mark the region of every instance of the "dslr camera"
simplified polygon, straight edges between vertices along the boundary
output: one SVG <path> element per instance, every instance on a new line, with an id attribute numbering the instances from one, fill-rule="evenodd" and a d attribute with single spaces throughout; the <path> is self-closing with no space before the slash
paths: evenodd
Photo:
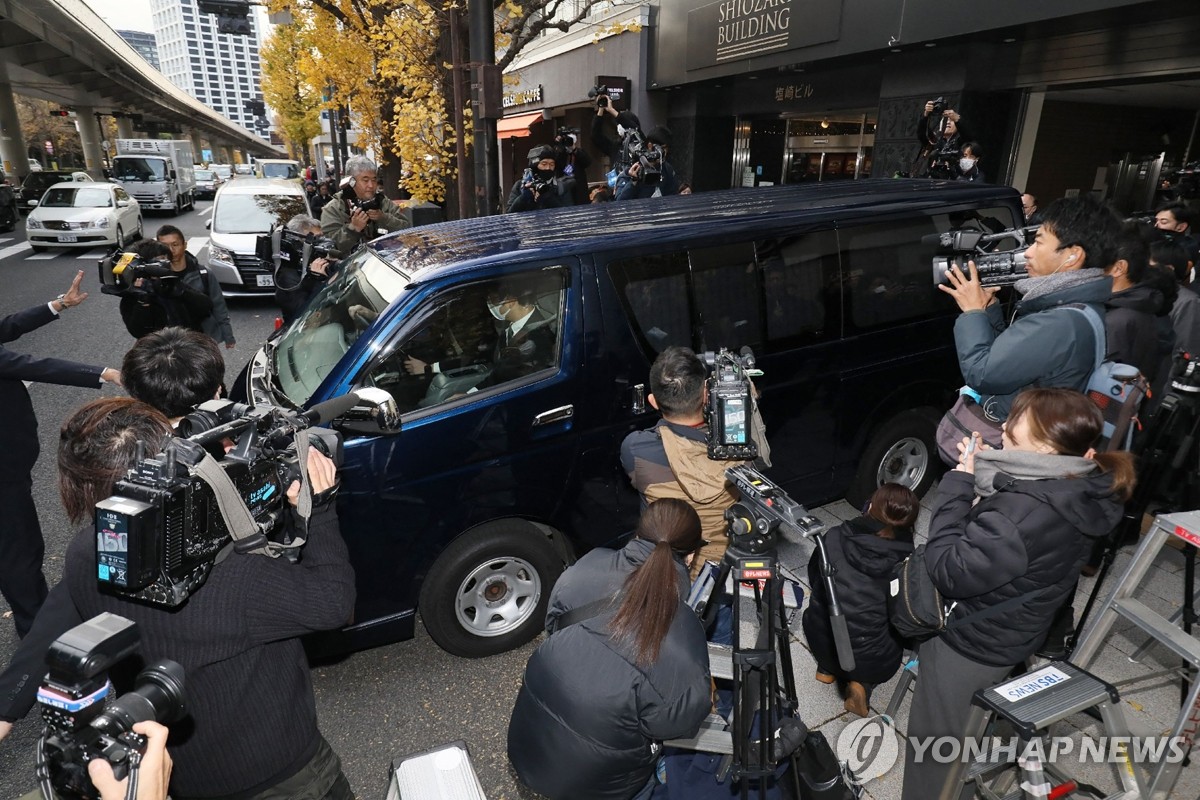
<path id="1" fill-rule="evenodd" d="M 174 608 L 185 602 L 207 579 L 219 553 L 230 545 L 238 553 L 260 552 L 297 561 L 303 541 L 292 538 L 285 520 L 289 510 L 285 492 L 292 481 L 304 478 L 297 450 L 300 437 L 341 466 L 342 442 L 339 432 L 310 426 L 326 423 L 351 412 L 377 418 L 381 429 L 399 430 L 394 400 L 382 390 L 368 388 L 318 404 L 303 414 L 272 407 L 251 407 L 222 399 L 205 402 L 178 423 L 177 434 L 157 456 L 139 456 L 135 466 L 114 487 L 113 494 L 95 505 L 97 577 L 101 591 L 153 605 Z M 205 457 L 211 454 L 228 481 L 209 476 L 213 463 Z M 314 506 L 331 500 L 336 487 L 312 498 Z M 231 525 L 240 521 L 253 529 L 235 538 Z M 229 517 L 221 507 L 237 506 Z"/>
<path id="2" fill-rule="evenodd" d="M 146 261 L 133 252 L 121 252 L 118 248 L 99 262 L 99 274 L 102 293 L 123 297 L 129 295 L 149 297 L 158 294 L 170 294 L 180 286 L 177 274 L 171 269 L 169 261 L 165 259 Z M 141 286 L 135 285 L 141 278 Z"/>
<path id="3" fill-rule="evenodd" d="M 36 695 L 46 727 L 42 742 L 37 777 L 46 797 L 51 785 L 59 796 L 94 799 L 99 796 L 88 776 L 87 762 L 103 757 L 112 767 L 115 778 L 122 780 L 138 767 L 148 741 L 131 729 L 139 721 L 153 720 L 167 725 L 184 715 L 184 669 L 178 664 L 166 659 L 151 663 L 138 673 L 133 691 L 117 698 L 106 671 L 137 651 L 139 636 L 134 622 L 106 612 L 64 633 L 50 645 L 45 658 L 49 669 Z"/>
<path id="4" fill-rule="evenodd" d="M 990 234 L 975 229 L 962 229 L 923 237 L 923 243 L 934 244 L 947 253 L 933 257 L 932 268 L 934 286 L 948 281 L 948 271 L 955 265 L 965 274 L 969 274 L 968 261 L 974 261 L 981 286 L 1005 286 L 1010 285 L 1027 276 L 1025 250 L 1028 246 L 1028 236 L 1037 230 L 1035 226 L 1005 230 Z M 991 251 L 994 246 L 1006 239 L 1016 242 L 1016 248 L 999 251 Z"/>
<path id="5" fill-rule="evenodd" d="M 609 88 L 605 85 L 599 85 L 592 88 L 588 91 L 588 98 L 594 100 L 598 108 L 608 108 L 610 100 L 608 96 Z"/>
<path id="6" fill-rule="evenodd" d="M 749 347 L 743 347 L 738 355 L 724 348 L 715 353 L 710 351 L 703 354 L 703 359 L 711 371 L 706 383 L 708 398 L 705 408 L 705 417 L 708 427 L 707 454 L 711 460 L 752 460 L 758 457 L 758 450 L 753 440 L 751 427 L 752 389 L 749 377 L 762 375 L 761 370 L 756 369 L 754 355 Z"/>
<path id="7" fill-rule="evenodd" d="M 370 198 L 363 200 L 354 195 L 349 201 L 352 209 L 365 212 L 382 209 L 387 199 L 385 195 L 382 191 L 378 191 L 375 195 Z"/>

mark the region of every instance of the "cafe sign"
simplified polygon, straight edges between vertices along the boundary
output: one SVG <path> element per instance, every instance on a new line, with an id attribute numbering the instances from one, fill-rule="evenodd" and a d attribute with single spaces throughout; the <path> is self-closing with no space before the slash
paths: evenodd
<path id="1" fill-rule="evenodd" d="M 688 12 L 687 70 L 692 70 L 734 62 L 839 39 L 842 8 L 842 0 L 722 0 Z"/>
<path id="2" fill-rule="evenodd" d="M 540 104 L 543 100 L 543 86 L 540 84 L 533 88 L 512 92 L 504 92 L 502 104 L 504 108 L 508 108 L 523 105 L 538 103 Z"/>

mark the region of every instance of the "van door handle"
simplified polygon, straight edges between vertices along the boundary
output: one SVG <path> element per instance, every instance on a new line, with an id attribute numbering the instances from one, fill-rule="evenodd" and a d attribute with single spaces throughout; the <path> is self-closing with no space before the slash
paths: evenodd
<path id="1" fill-rule="evenodd" d="M 567 405 L 543 412 L 535 416 L 533 422 L 533 426 L 536 427 L 552 423 L 570 419 L 573 417 L 573 405 Z"/>

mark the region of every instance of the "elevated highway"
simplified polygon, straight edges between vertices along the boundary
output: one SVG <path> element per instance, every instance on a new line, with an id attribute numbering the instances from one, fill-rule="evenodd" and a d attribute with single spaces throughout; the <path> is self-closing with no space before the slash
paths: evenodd
<path id="1" fill-rule="evenodd" d="M 88 171 L 99 177 L 103 162 L 102 137 L 97 114 L 117 114 L 118 135 L 123 138 L 137 137 L 132 115 L 140 115 L 145 120 L 177 125 L 192 139 L 198 158 L 201 136 L 210 142 L 218 160 L 232 161 L 233 148 L 261 157 L 287 157 L 284 153 L 245 128 L 235 124 L 183 92 L 149 64 L 81 0 L 0 0 L 0 154 L 6 174 L 24 175 L 27 171 L 27 152 L 13 98 L 14 93 L 56 102 L 75 109 Z"/>

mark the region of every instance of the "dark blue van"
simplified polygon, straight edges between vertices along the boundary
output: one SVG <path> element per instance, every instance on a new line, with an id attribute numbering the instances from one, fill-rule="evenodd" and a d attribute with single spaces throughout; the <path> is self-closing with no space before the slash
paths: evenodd
<path id="1" fill-rule="evenodd" d="M 612 542 L 634 526 L 639 502 L 618 465 L 619 444 L 629 431 L 653 425 L 657 415 L 641 402 L 651 361 L 666 345 L 686 345 L 700 351 L 751 346 L 765 375 L 757 380 L 774 466 L 767 472 L 798 500 L 813 504 L 847 495 L 857 505 L 882 481 L 899 481 L 923 492 L 935 475 L 934 425 L 961 382 L 953 347 L 954 303 L 933 287 L 934 234 L 965 227 L 993 232 L 1015 227 L 1022 219 L 1018 193 L 1010 188 L 924 181 L 882 180 L 721 192 L 491 217 L 414 228 L 379 239 L 345 259 L 339 274 L 289 328 L 254 356 L 241 385 L 253 402 L 302 407 L 366 386 L 392 394 L 404 417 L 400 433 L 385 433 L 366 422 L 345 423 L 346 447 L 338 515 L 358 576 L 357 613 L 334 647 L 365 647 L 411 636 L 416 610 L 439 645 L 458 655 L 483 656 L 519 646 L 541 630 L 550 588 L 567 563 L 591 547 Z M 515 334 L 501 320 L 525 320 Z"/>

